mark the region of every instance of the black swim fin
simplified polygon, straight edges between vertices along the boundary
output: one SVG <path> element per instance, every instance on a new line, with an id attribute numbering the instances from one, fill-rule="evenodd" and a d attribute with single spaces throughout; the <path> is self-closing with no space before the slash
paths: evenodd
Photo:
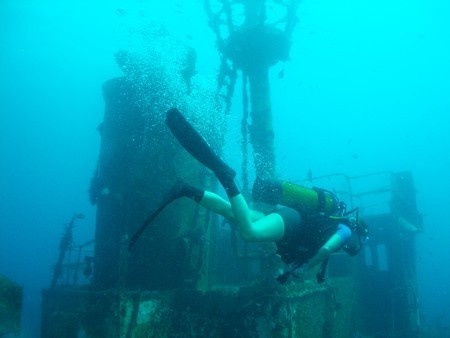
<path id="1" fill-rule="evenodd" d="M 224 180 L 233 180 L 236 175 L 236 172 L 224 162 L 220 158 L 211 148 L 204 138 L 198 133 L 176 108 L 173 108 L 166 112 L 166 123 L 181 145 L 195 158 L 205 166 L 213 171 L 217 177 L 221 182 Z"/>
<path id="2" fill-rule="evenodd" d="M 133 235 L 130 240 L 128 248 L 130 251 L 144 231 L 161 212 L 172 202 L 177 199 L 181 197 L 188 197 L 195 200 L 199 203 L 204 192 L 193 187 L 185 184 L 182 182 L 178 181 L 168 192 L 160 205 L 143 223 Z"/>
<path id="3" fill-rule="evenodd" d="M 163 203 L 149 216 L 139 228 L 133 235 L 129 241 L 128 250 L 131 250 L 144 231 L 152 222 L 163 210 L 166 206 L 172 202 L 175 198 L 171 200 L 168 200 Z"/>

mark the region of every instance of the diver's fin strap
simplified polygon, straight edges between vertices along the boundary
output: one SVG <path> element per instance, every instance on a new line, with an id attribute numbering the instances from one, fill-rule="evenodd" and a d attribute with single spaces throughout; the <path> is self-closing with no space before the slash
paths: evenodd
<path id="1" fill-rule="evenodd" d="M 321 212 L 325 212 L 325 206 L 326 202 L 325 195 L 325 191 L 326 190 L 315 187 L 313 187 L 313 190 L 316 191 L 318 199 L 318 211 Z"/>

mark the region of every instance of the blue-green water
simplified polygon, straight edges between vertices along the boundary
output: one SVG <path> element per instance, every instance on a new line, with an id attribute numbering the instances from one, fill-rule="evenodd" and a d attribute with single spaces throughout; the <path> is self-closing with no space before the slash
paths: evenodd
<path id="1" fill-rule="evenodd" d="M 449 228 L 447 210 L 450 203 L 450 135 L 448 131 L 450 107 L 450 25 L 446 17 L 450 10 L 450 4 L 445 0 L 413 1 L 361 0 L 333 1 L 303 0 L 298 10 L 299 22 L 294 31 L 290 60 L 272 67 L 271 82 L 272 107 L 275 118 L 278 173 L 285 178 L 304 178 L 309 169 L 316 175 L 340 172 L 350 175 L 359 175 L 374 172 L 412 170 L 415 179 L 419 209 L 424 214 L 425 233 L 418 236 L 417 260 L 421 309 L 424 325 L 450 325 L 450 273 L 447 267 Z M 40 290 L 49 285 L 63 226 L 77 210 L 87 215 L 75 228 L 75 241 L 81 242 L 94 238 L 95 210 L 89 203 L 87 192 L 99 151 L 99 136 L 96 129 L 103 117 L 102 82 L 122 74 L 112 55 L 120 48 L 144 49 L 143 35 L 155 21 L 166 26 L 169 32 L 197 50 L 198 74 L 214 80 L 219 62 L 213 35 L 207 24 L 201 1 L 167 1 L 167 5 L 157 5 L 155 1 L 41 1 L 3 0 L 0 4 L 0 198 L 0 272 L 25 286 L 22 337 L 36 337 L 39 333 Z M 230 132 L 225 150 L 227 159 L 233 161 L 237 136 L 233 132 L 240 120 L 240 100 L 236 99 L 228 123 Z"/>

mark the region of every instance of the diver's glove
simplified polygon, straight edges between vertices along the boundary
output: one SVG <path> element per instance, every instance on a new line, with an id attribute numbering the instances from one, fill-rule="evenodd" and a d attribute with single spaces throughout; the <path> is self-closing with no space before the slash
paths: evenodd
<path id="1" fill-rule="evenodd" d="M 324 260 L 321 265 L 320 270 L 316 275 L 316 280 L 318 284 L 323 284 L 326 280 L 326 275 L 328 260 L 329 260 L 328 258 Z"/>
<path id="2" fill-rule="evenodd" d="M 278 283 L 282 284 L 286 283 L 289 278 L 289 277 L 300 278 L 304 275 L 305 272 L 304 269 L 300 269 L 301 265 L 297 264 L 294 264 L 289 270 L 279 275 L 275 278 Z"/>
<path id="3" fill-rule="evenodd" d="M 282 284 L 286 283 L 292 273 L 291 271 L 288 271 L 284 273 L 279 275 L 275 278 L 278 283 Z"/>
<path id="4" fill-rule="evenodd" d="M 318 284 L 322 284 L 324 283 L 326 279 L 325 272 L 321 270 L 322 271 L 319 271 L 316 275 L 316 280 Z"/>

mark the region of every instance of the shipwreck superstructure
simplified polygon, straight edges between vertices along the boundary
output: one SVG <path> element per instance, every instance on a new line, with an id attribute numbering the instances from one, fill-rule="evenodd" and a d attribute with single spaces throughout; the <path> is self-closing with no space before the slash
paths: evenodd
<path id="1" fill-rule="evenodd" d="M 421 231 L 422 219 L 416 204 L 412 173 L 380 173 L 356 178 L 334 173 L 324 177 L 309 177 L 306 183 L 332 189 L 352 207 L 358 206 L 370 229 L 370 238 L 356 258 L 339 252 L 331 257 L 326 284 L 317 284 L 315 274 L 303 276 L 286 285 L 278 285 L 273 278 L 284 268 L 272 244 L 251 244 L 241 241 L 232 227 L 187 199 L 180 199 L 169 206 L 143 234 L 132 250 L 128 248 L 129 238 L 155 208 L 178 178 L 199 186 L 214 190 L 217 184 L 210 172 L 201 166 L 178 145 L 164 124 L 164 111 L 177 105 L 202 132 L 219 154 L 226 134 L 225 117 L 229 112 L 235 83 L 241 73 L 243 93 L 242 145 L 243 161 L 242 182 L 247 187 L 249 170 L 248 143 L 252 146 L 255 174 L 261 177 L 276 177 L 276 163 L 268 71 L 272 65 L 287 58 L 298 0 L 277 2 L 284 10 L 282 20 L 269 22 L 264 1 L 221 2 L 220 7 L 204 2 L 210 24 L 217 36 L 218 46 L 222 58 L 217 91 L 210 93 L 201 90 L 195 84 L 195 52 L 172 41 L 163 33 L 153 38 L 163 40 L 164 50 L 152 50 L 143 55 L 121 50 L 115 56 L 124 76 L 106 81 L 103 87 L 105 114 L 99 129 L 101 144 L 98 162 L 91 185 L 90 198 L 97 208 L 95 240 L 70 247 L 74 252 L 61 268 L 60 277 L 43 294 L 42 337 L 349 337 L 353 335 L 383 337 L 419 337 L 419 322 L 414 251 L 416 233 Z M 238 22 L 232 18 L 235 3 L 240 3 L 244 19 Z M 265 53 L 257 52 L 265 45 Z"/>

